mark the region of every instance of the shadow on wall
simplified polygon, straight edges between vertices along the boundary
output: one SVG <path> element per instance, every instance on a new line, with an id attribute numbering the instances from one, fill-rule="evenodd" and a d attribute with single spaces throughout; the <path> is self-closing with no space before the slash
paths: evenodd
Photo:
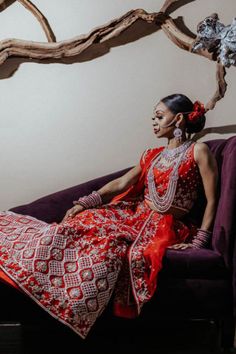
<path id="1" fill-rule="evenodd" d="M 230 134 L 235 133 L 236 135 L 236 125 L 232 125 L 234 124 L 230 125 L 217 127 L 211 127 L 203 129 L 202 131 L 198 133 L 193 136 L 193 140 L 197 140 L 201 138 L 202 138 L 208 134 L 212 133 L 217 134 Z"/>
<path id="2" fill-rule="evenodd" d="M 152 33 L 156 32 L 160 28 L 153 24 L 148 24 L 141 20 L 139 20 L 118 37 L 109 41 L 106 41 L 106 43 L 98 43 L 92 44 L 89 48 L 85 50 L 80 54 L 71 58 L 51 59 L 47 59 L 40 61 L 36 59 L 16 58 L 10 58 L 1 65 L 0 79 L 4 79 L 12 77 L 22 63 L 26 63 L 28 62 L 32 63 L 49 64 L 57 63 L 62 64 L 67 64 L 80 63 L 93 60 L 108 53 L 112 47 L 123 45 L 135 41 Z"/>
<path id="3" fill-rule="evenodd" d="M 15 57 L 10 58 L 1 65 L 0 75 L 0 79 L 4 79 L 12 77 L 22 63 L 29 62 L 44 64 L 60 63 L 63 64 L 70 64 L 89 61 L 95 59 L 108 53 L 112 47 L 120 46 L 129 43 L 133 42 L 139 39 L 149 35 L 161 29 L 161 25 L 154 23 L 148 23 L 140 19 L 135 22 L 127 29 L 116 37 L 106 41 L 105 43 L 97 43 L 93 44 L 77 56 L 70 58 L 50 59 L 46 59 L 42 61 L 35 59 L 31 59 Z M 173 20 L 182 32 L 194 39 L 197 37 L 185 26 L 182 15 Z M 171 5 L 167 12 L 169 16 L 171 11 L 174 11 L 178 8 L 196 0 L 180 0 L 177 4 Z M 0 0 L 0 12 L 4 10 L 15 2 L 17 0 Z"/>
<path id="4" fill-rule="evenodd" d="M 51 59 L 45 59 L 42 61 L 35 59 L 17 58 L 11 57 L 1 65 L 0 75 L 0 79 L 4 79 L 12 77 L 22 63 L 26 63 L 28 62 L 32 63 L 49 64 L 57 63 L 62 64 L 67 64 L 80 63 L 93 60 L 106 54 L 109 53 L 112 47 L 120 46 L 137 40 L 141 38 L 149 35 L 155 32 L 161 28 L 156 25 L 147 23 L 141 20 L 139 20 L 132 25 L 124 32 L 117 37 L 110 40 L 106 41 L 106 43 L 97 43 L 93 44 L 88 48 L 78 55 L 71 58 Z"/>

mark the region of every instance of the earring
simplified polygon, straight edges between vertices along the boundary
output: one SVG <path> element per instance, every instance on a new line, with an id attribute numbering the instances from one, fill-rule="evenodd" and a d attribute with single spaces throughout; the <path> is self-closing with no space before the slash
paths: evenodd
<path id="1" fill-rule="evenodd" d="M 176 124 L 176 127 L 173 133 L 175 138 L 177 141 L 177 142 L 181 142 L 182 140 L 182 131 Z"/>

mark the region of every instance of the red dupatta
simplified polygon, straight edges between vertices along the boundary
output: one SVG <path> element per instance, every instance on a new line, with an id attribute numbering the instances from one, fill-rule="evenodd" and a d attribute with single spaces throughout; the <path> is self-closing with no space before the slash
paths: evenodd
<path id="1" fill-rule="evenodd" d="M 171 214 L 162 215 L 151 210 L 151 213 L 147 220 L 148 226 L 148 230 L 141 235 L 139 235 L 135 242 L 132 244 L 128 252 L 129 266 L 129 270 L 131 278 L 131 284 L 135 301 L 135 304 L 128 303 L 127 299 L 124 299 L 123 304 L 119 303 L 115 303 L 114 309 L 116 315 L 129 318 L 135 318 L 140 312 L 142 305 L 153 296 L 157 285 L 157 276 L 162 266 L 162 260 L 167 246 L 181 241 L 183 242 L 189 235 L 189 228 L 180 221 L 178 234 L 176 234 L 175 227 L 176 221 L 173 215 Z M 128 201 L 136 198 L 143 194 L 145 185 L 144 185 L 146 174 L 152 161 L 154 160 L 164 147 L 157 147 L 159 148 L 149 149 L 148 154 L 142 155 L 140 162 L 142 171 L 137 182 L 130 187 L 124 192 L 116 196 L 111 200 L 111 204 L 124 200 Z M 143 270 L 138 268 L 137 255 L 139 258 L 143 257 L 145 265 Z M 142 294 L 143 290 L 143 295 L 138 297 L 138 292 Z"/>
<path id="2" fill-rule="evenodd" d="M 142 168 L 142 171 L 137 182 L 130 187 L 125 191 L 117 195 L 112 199 L 110 203 L 113 204 L 121 200 L 126 200 L 134 198 L 139 196 L 143 193 L 144 189 L 144 185 L 145 177 L 147 171 L 152 161 L 159 153 L 164 147 L 159 147 L 151 150 L 144 162 L 145 163 L 140 164 Z M 140 160 L 141 162 L 142 160 L 142 156 Z"/>

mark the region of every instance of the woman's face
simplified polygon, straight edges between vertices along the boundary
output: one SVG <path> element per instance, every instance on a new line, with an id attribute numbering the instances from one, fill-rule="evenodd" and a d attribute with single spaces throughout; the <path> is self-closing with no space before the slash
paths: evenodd
<path id="1" fill-rule="evenodd" d="M 173 136 L 173 131 L 175 127 L 176 122 L 174 118 L 175 118 L 175 114 L 172 113 L 164 103 L 160 101 L 155 107 L 154 111 L 154 115 L 152 119 L 153 121 L 152 125 L 153 123 L 154 132 L 157 137 L 158 138 L 165 137 L 169 138 Z M 173 120 L 173 122 L 169 127 L 165 127 L 168 125 L 172 122 Z"/>

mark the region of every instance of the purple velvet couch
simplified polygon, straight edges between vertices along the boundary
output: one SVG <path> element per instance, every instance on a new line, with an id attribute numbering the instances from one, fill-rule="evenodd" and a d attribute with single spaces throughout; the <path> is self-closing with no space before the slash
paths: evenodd
<path id="1" fill-rule="evenodd" d="M 216 324 L 219 341 L 222 341 L 219 345 L 224 347 L 233 346 L 236 309 L 236 249 L 235 245 L 236 225 L 236 136 L 228 139 L 217 139 L 206 142 L 217 159 L 219 169 L 218 206 L 214 224 L 213 236 L 211 244 L 207 249 L 196 250 L 188 249 L 183 251 L 173 250 L 167 250 L 163 260 L 163 267 L 159 275 L 158 286 L 156 294 L 150 303 L 145 304 L 141 318 L 144 322 L 157 317 L 170 318 L 185 318 L 208 319 Z M 65 213 L 72 205 L 72 201 L 101 187 L 106 183 L 115 178 L 122 175 L 129 170 L 132 166 L 116 172 L 41 198 L 29 204 L 16 207 L 9 210 L 19 213 L 31 215 L 49 223 L 61 221 Z M 203 214 L 205 202 L 204 192 L 202 193 L 188 216 L 193 219 L 199 224 Z"/>

